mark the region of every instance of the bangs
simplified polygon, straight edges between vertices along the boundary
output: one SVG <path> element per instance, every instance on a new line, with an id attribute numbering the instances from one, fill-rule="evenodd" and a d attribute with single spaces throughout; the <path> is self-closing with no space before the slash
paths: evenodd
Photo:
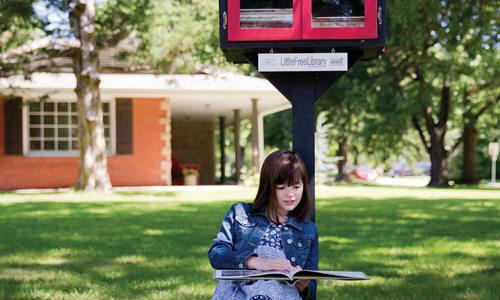
<path id="1" fill-rule="evenodd" d="M 302 166 L 298 161 L 294 160 L 286 160 L 278 167 L 277 174 L 274 184 L 276 185 L 281 184 L 292 185 L 297 183 L 301 181 L 304 182 L 306 181 L 306 173 Z"/>
<path id="2" fill-rule="evenodd" d="M 259 186 L 256 197 L 251 206 L 251 213 L 260 213 L 265 212 L 273 223 L 280 224 L 277 208 L 277 202 L 276 197 L 277 185 L 284 184 L 288 186 L 294 185 L 302 181 L 303 187 L 302 195 L 298 204 L 288 215 L 294 217 L 299 221 L 303 221 L 308 217 L 311 206 L 308 185 L 307 171 L 303 162 L 298 154 L 292 151 L 286 150 L 278 150 L 268 155 L 264 162 L 260 173 Z"/>

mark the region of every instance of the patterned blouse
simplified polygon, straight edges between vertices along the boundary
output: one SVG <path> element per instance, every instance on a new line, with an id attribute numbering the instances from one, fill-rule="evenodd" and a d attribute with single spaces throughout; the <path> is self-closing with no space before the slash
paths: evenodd
<path id="1" fill-rule="evenodd" d="M 238 300 L 297 300 L 301 299 L 297 289 L 286 281 L 270 280 L 255 280 L 249 281 L 233 280 L 220 280 L 214 292 L 213 300 L 225 299 Z M 265 258 L 282 258 L 286 259 L 283 249 L 280 233 L 284 225 L 271 223 L 266 230 L 256 250 L 258 257 Z M 233 296 L 228 298 L 228 294 Z"/>

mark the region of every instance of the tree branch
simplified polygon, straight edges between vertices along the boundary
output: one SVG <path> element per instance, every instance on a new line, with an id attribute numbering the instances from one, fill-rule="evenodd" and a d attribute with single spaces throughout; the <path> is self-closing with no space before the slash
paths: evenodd
<path id="1" fill-rule="evenodd" d="M 497 95 L 493 100 L 486 103 L 477 113 L 473 115 L 474 120 L 476 120 L 488 109 L 499 103 L 500 97 L 500 95 Z"/>
<path id="2" fill-rule="evenodd" d="M 446 80 L 444 80 L 442 90 L 440 108 L 439 114 L 439 118 L 437 126 L 444 129 L 448 120 L 450 108 L 450 87 L 447 85 Z"/>
<path id="3" fill-rule="evenodd" d="M 416 116 L 417 115 L 412 115 L 412 121 L 415 128 L 418 131 L 419 135 L 420 138 L 423 143 L 426 150 L 428 152 L 430 151 L 430 147 L 427 141 L 421 126 L 420 125 Z"/>
<path id="4" fill-rule="evenodd" d="M 17 48 L 11 49 L 3 53 L 0 53 L 0 62 L 5 63 L 15 63 L 18 56 L 25 54 L 31 53 L 37 50 L 42 49 L 56 49 L 61 48 L 65 50 L 70 49 L 75 49 L 80 48 L 80 42 L 76 39 L 53 39 L 43 38 L 45 39 L 36 40 L 26 44 Z"/>
<path id="5" fill-rule="evenodd" d="M 449 155 L 455 151 L 457 147 L 461 144 L 464 138 L 463 134 L 462 134 L 451 147 L 447 150 L 447 154 Z"/>

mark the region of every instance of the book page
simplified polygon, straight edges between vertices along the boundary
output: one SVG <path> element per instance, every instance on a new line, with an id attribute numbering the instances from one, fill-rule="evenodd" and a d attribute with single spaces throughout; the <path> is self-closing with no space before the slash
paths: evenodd
<path id="1" fill-rule="evenodd" d="M 325 279 L 348 280 L 369 280 L 368 276 L 362 272 L 346 271 L 329 271 L 307 270 L 303 270 L 295 273 L 295 278 L 302 279 Z"/>
<path id="2" fill-rule="evenodd" d="M 285 271 L 271 271 L 249 270 L 215 270 L 213 278 L 220 280 L 252 280 L 265 279 L 288 280 L 308 279 L 329 280 L 339 280 L 343 281 L 362 280 L 369 280 L 370 278 L 362 272 L 344 271 L 329 271 L 307 270 L 302 270 L 289 272 Z"/>
<path id="3" fill-rule="evenodd" d="M 277 279 L 291 279 L 292 277 L 290 273 L 285 271 L 271 271 L 249 270 L 215 270 L 214 278 L 219 279 L 244 279 L 261 278 L 266 277 L 264 278 Z"/>

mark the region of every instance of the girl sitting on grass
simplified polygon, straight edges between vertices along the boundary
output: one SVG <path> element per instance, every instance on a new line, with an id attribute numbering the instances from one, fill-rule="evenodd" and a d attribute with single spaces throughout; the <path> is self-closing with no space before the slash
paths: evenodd
<path id="1" fill-rule="evenodd" d="M 209 260 L 213 268 L 222 270 L 229 269 L 242 270 L 246 269 L 291 271 L 303 269 L 318 270 L 318 235 L 316 225 L 307 219 L 310 207 L 310 202 L 305 165 L 296 153 L 288 150 L 279 150 L 270 154 L 265 160 L 262 166 L 258 191 L 255 200 L 250 204 L 241 202 L 233 204 L 222 221 L 221 228 L 208 253 Z M 294 286 L 285 281 L 271 280 L 220 280 L 215 290 L 213 299 L 235 299 L 266 300 L 314 299 L 316 294 L 316 280 L 298 280 Z"/>

